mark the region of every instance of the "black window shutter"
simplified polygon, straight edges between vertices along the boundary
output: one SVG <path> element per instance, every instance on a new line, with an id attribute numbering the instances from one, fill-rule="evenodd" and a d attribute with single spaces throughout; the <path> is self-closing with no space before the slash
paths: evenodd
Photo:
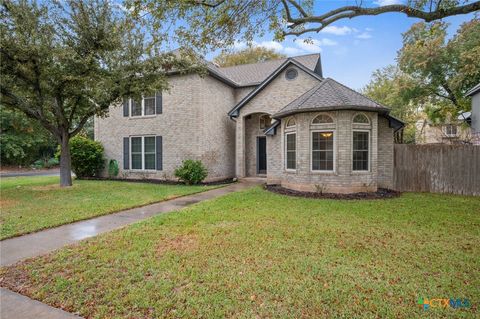
<path id="1" fill-rule="evenodd" d="M 156 169 L 160 171 L 163 170 L 163 153 L 162 136 L 156 136 Z"/>
<path id="2" fill-rule="evenodd" d="M 123 115 L 124 117 L 128 117 L 129 115 L 129 100 L 128 98 L 124 98 L 123 101 Z"/>
<path id="3" fill-rule="evenodd" d="M 123 140 L 123 169 L 127 170 L 128 168 L 129 170 L 129 158 L 130 154 L 129 141 L 129 137 L 124 137 Z"/>
<path id="4" fill-rule="evenodd" d="M 156 114 L 162 114 L 162 105 L 163 107 L 162 98 L 162 94 L 160 91 L 156 93 Z"/>

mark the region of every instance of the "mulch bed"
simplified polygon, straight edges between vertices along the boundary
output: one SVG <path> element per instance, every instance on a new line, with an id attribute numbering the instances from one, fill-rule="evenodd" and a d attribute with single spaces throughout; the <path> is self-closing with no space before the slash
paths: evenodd
<path id="1" fill-rule="evenodd" d="M 186 185 L 182 182 L 178 181 L 167 180 L 153 179 L 147 178 L 149 179 L 139 179 L 119 178 L 97 177 L 85 177 L 76 179 L 83 180 L 87 180 L 110 181 L 117 181 L 124 182 L 143 183 L 162 184 L 171 185 Z M 207 186 L 224 185 L 236 182 L 236 179 L 230 178 L 226 179 L 212 182 L 203 182 L 196 185 Z"/>
<path id="2" fill-rule="evenodd" d="M 279 194 L 290 196 L 306 198 L 323 199 L 353 200 L 358 200 L 385 199 L 394 198 L 400 196 L 400 192 L 388 189 L 380 188 L 375 192 L 364 192 L 345 194 L 328 193 L 310 192 L 305 192 L 288 189 L 283 187 L 279 185 L 266 185 L 265 188 L 267 190 Z"/>

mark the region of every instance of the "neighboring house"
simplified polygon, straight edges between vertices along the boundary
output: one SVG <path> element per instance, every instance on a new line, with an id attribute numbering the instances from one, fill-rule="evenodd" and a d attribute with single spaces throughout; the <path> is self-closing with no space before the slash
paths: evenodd
<path id="1" fill-rule="evenodd" d="M 465 126 L 459 121 L 449 121 L 443 124 L 433 123 L 426 119 L 416 121 L 415 142 L 417 144 L 461 144 L 470 143 L 471 139 L 470 128 Z"/>
<path id="2" fill-rule="evenodd" d="M 146 96 L 140 101 L 125 100 L 123 107 L 110 107 L 108 118 L 95 118 L 95 138 L 104 145 L 107 159 L 117 159 L 120 164 L 122 177 L 136 178 L 175 179 L 174 170 L 186 159 L 201 159 L 209 171 L 207 180 L 211 181 L 234 177 L 265 177 L 267 182 L 299 190 L 334 192 L 374 191 L 379 187 L 392 187 L 394 132 L 404 126 L 402 122 L 390 116 L 387 108 L 329 78 L 323 79 L 319 53 L 260 63 L 221 68 L 208 62 L 208 75 L 202 77 L 195 74 L 169 76 L 170 91 Z"/>
<path id="3" fill-rule="evenodd" d="M 463 120 L 470 125 L 471 131 L 471 138 L 472 144 L 480 145 L 480 83 L 467 92 L 466 96 L 470 96 L 472 99 L 472 103 L 471 112 L 467 112 L 460 115 L 459 119 Z"/>

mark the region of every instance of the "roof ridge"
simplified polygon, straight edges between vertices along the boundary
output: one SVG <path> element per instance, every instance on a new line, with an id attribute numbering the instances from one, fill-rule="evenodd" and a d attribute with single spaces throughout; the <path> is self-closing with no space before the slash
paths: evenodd
<path id="1" fill-rule="evenodd" d="M 341 83 L 333 79 L 329 78 L 327 79 L 329 79 L 343 87 L 355 93 L 360 95 L 365 98 L 378 105 L 386 108 L 389 108 L 384 105 L 373 100 L 365 95 L 361 93 L 356 91 L 357 90 L 352 89 Z"/>
<path id="2" fill-rule="evenodd" d="M 297 99 L 301 98 L 303 99 L 301 103 L 297 106 L 298 108 L 304 104 L 308 99 L 310 97 L 320 89 L 327 81 L 326 80 L 328 79 L 322 79 L 320 83 L 313 87 L 309 90 L 297 98 Z M 286 108 L 290 103 L 285 106 Z M 295 99 L 292 101 L 293 102 Z M 311 94 L 310 92 L 311 90 Z"/>
<path id="3" fill-rule="evenodd" d="M 320 53 L 311 53 L 309 54 L 300 55 L 296 56 L 288 57 L 273 59 L 268 60 L 259 62 L 242 64 L 229 66 L 223 67 L 219 66 L 218 68 L 221 69 L 225 69 L 239 67 L 250 65 L 257 65 L 272 62 L 284 60 L 293 59 L 301 57 L 311 56 L 316 55 L 320 56 Z"/>
<path id="4" fill-rule="evenodd" d="M 331 84 L 332 80 L 333 82 L 337 82 L 330 78 L 327 78 L 326 81 L 334 93 L 343 103 L 347 104 L 349 101 L 347 97 L 340 91 Z"/>

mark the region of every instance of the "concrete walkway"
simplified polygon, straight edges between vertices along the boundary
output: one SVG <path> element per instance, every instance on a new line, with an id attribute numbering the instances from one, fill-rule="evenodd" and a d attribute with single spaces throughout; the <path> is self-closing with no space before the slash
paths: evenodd
<path id="1" fill-rule="evenodd" d="M 72 314 L 56 308 L 47 305 L 22 295 L 0 287 L 0 319 L 15 319 L 19 318 L 24 319 L 81 319 L 81 317 Z"/>
<path id="2" fill-rule="evenodd" d="M 211 199 L 260 184 L 263 181 L 256 179 L 251 179 L 220 188 L 204 192 L 145 206 L 70 224 L 14 238 L 4 240 L 0 242 L 0 266 L 8 266 L 27 258 L 39 256 L 90 237 L 116 229 L 159 214 L 174 211 L 205 200 Z M 6 289 L 0 287 L 0 319 L 20 318 L 25 319 L 63 319 L 82 318 L 47 305 Z"/>
<path id="3" fill-rule="evenodd" d="M 211 190 L 145 206 L 126 210 L 111 214 L 69 224 L 22 236 L 4 240 L 0 242 L 0 266 L 8 266 L 24 259 L 42 255 L 57 249 L 84 239 L 122 227 L 158 214 L 169 212 L 206 200 L 211 199 L 233 192 L 251 187 L 259 184 L 259 180 L 247 180 L 231 185 Z"/>

